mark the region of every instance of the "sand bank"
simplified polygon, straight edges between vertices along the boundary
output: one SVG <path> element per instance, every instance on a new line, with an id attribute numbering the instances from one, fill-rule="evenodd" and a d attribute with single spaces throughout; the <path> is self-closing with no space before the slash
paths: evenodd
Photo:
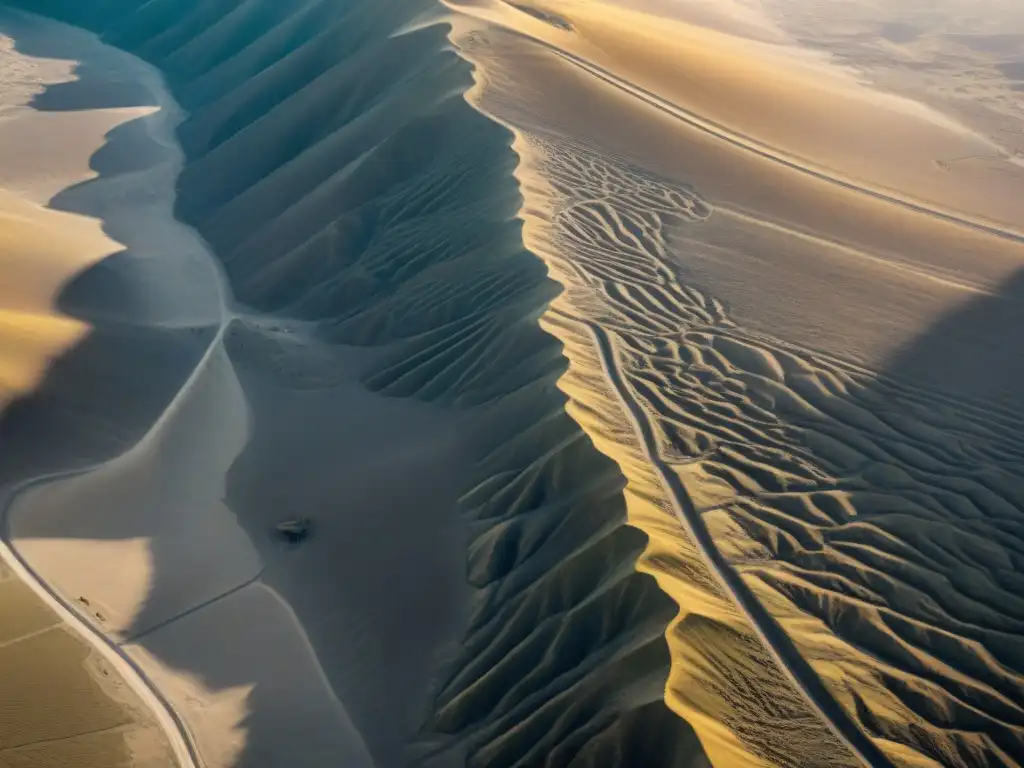
<path id="1" fill-rule="evenodd" d="M 523 249 L 511 134 L 471 108 L 462 96 L 473 83 L 471 67 L 452 50 L 444 9 L 433 1 L 347 4 L 325 0 L 298 6 L 266 2 L 181 7 L 113 1 L 88 8 L 50 1 L 48 10 L 106 31 L 108 40 L 158 64 L 190 116 L 178 131 L 189 158 L 180 179 L 178 211 L 213 247 L 243 308 L 225 336 L 227 359 L 250 403 L 249 440 L 228 471 L 224 503 L 245 529 L 263 564 L 259 580 L 130 637 L 177 673 L 160 687 L 200 679 L 206 690 L 188 694 L 193 711 L 217 711 L 224 726 L 244 721 L 219 743 L 221 759 L 257 766 L 288 748 L 279 733 L 304 732 L 301 724 L 282 729 L 280 662 L 216 667 L 220 646 L 198 655 L 176 630 L 187 625 L 216 627 L 220 609 L 271 610 L 255 587 L 267 584 L 296 616 L 330 685 L 377 763 L 488 766 L 577 761 L 597 765 L 646 765 L 667 755 L 680 768 L 707 764 L 692 729 L 663 704 L 669 659 L 664 632 L 674 603 L 633 566 L 644 545 L 641 533 L 626 526 L 619 475 L 569 416 L 554 382 L 565 368 L 558 343 L 535 323 L 556 290 L 538 259 Z M 95 508 L 110 499 L 136 500 L 165 487 L 164 474 L 201 479 L 205 515 L 221 515 L 211 471 L 198 467 L 182 446 L 220 468 L 234 449 L 227 368 L 207 354 L 198 379 L 175 387 L 147 423 L 160 422 L 143 440 L 162 460 L 158 472 L 135 451 L 98 472 L 51 485 L 24 501 L 49 528 L 33 541 L 43 551 L 72 523 L 66 500 L 82 495 Z M 299 548 L 282 548 L 269 533 L 275 521 L 300 514 L 312 517 L 315 535 Z M 152 594 L 180 582 L 170 545 L 167 559 L 151 558 Z M 123 588 L 110 603 L 126 617 L 142 592 Z M 335 716 L 326 696 L 308 694 L 324 707 L 309 727 Z M 324 740 L 310 747 L 309 764 L 336 747 Z M 135 527 L 115 546 L 134 547 Z"/>
<path id="2" fill-rule="evenodd" d="M 51 360 L 70 349 L 88 333 L 89 324 L 59 312 L 57 295 L 74 276 L 122 247 L 105 234 L 100 220 L 47 207 L 56 194 L 95 176 L 88 162 L 109 131 L 153 113 L 152 106 L 87 111 L 55 120 L 33 108 L 34 100 L 48 87 L 72 81 L 76 62 L 71 58 L 46 58 L 26 53 L 35 33 L 63 35 L 72 50 L 88 36 L 47 23 L 40 26 L 4 10 L 0 16 L 0 68 L 2 72 L 0 120 L 0 285 L 0 410 L 33 390 L 45 376 Z M 179 734 L 172 713 L 117 648 L 103 641 L 4 541 L 0 546 L 0 606 L 6 618 L 2 648 L 5 689 L 3 697 L 13 718 L 6 718 L 0 736 L 0 760 L 7 764 L 80 762 L 137 768 L 191 764 L 187 746 Z M 11 487 L 4 492 L 3 534 L 9 536 L 6 514 Z"/>
<path id="3" fill-rule="evenodd" d="M 11 396 L 53 387 L 45 378 L 47 358 L 79 356 L 78 396 L 89 407 L 108 412 L 112 409 L 89 402 L 117 396 L 103 390 L 105 377 L 120 378 L 145 362 L 113 347 L 107 355 L 75 342 L 90 331 L 103 347 L 105 327 L 131 326 L 152 345 L 161 340 L 151 329 L 179 329 L 207 350 L 171 376 L 180 388 L 160 404 L 160 391 L 145 392 L 145 376 L 132 396 L 149 401 L 154 418 L 130 426 L 143 436 L 118 455 L 77 455 L 69 473 L 37 479 L 24 467 L 20 484 L 6 485 L 5 531 L 18 556 L 30 569 L 21 576 L 42 579 L 48 600 L 92 641 L 161 714 L 181 764 L 232 765 L 244 746 L 245 692 L 230 707 L 199 710 L 224 687 L 189 672 L 204 665 L 192 660 L 211 644 L 223 655 L 231 649 L 214 636 L 188 635 L 193 645 L 176 643 L 172 663 L 149 650 L 149 643 L 159 646 L 174 620 L 254 582 L 263 564 L 224 502 L 224 475 L 246 442 L 248 413 L 242 392 L 224 352 L 218 327 L 228 318 L 218 270 L 196 233 L 173 219 L 174 185 L 184 159 L 172 135 L 182 116 L 154 70 L 81 31 L 5 12 L 4 23 L 26 65 L 22 78 L 36 87 L 32 105 L 6 111 L 2 128 L 4 149 L 18 158 L 5 166 L 6 216 L 19 227 L 4 233 L 23 240 L 47 227 L 43 249 L 12 248 L 4 264 L 5 292 L 12 285 L 8 316 L 27 318 L 18 326 L 22 361 L 8 377 L 21 386 Z M 326 714 L 318 719 L 292 702 L 280 701 L 277 721 L 292 729 L 315 753 L 306 764 L 322 764 L 324 754 L 339 755 L 353 765 L 370 763 L 364 747 L 330 689 L 294 617 L 273 600 L 232 612 L 232 627 L 255 638 L 247 643 L 256 655 L 244 672 L 281 689 L 284 681 L 315 703 L 318 690 Z M 10 443 L 46 439 L 45 431 L 35 430 L 8 419 Z M 66 441 L 81 446 L 74 431 L 96 430 L 102 424 L 68 422 Z M 44 51 L 59 51 L 64 62 L 42 61 L 40 73 L 28 69 Z M 277 653 L 283 643 L 305 650 L 307 661 Z M 128 765 L 157 765 L 135 749 Z M 280 637 L 263 637 L 258 628 L 268 623 L 278 628 Z M 135 409 L 128 407 L 121 416 L 127 422 Z"/>

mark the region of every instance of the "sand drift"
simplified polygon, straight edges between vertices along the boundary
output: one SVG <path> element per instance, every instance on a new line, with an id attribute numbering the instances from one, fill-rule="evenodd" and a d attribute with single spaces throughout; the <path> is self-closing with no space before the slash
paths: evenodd
<path id="1" fill-rule="evenodd" d="M 626 766 L 1012 766 L 1024 761 L 1024 402 L 1015 332 L 1022 320 L 1024 169 L 998 136 L 908 98 L 877 92 L 827 60 L 801 54 L 751 17 L 659 17 L 596 2 L 280 0 L 39 0 L 10 3 L 96 33 L 3 11 L 1 29 L 27 67 L 56 58 L 70 63 L 0 118 L 0 138 L 33 149 L 11 161 L 0 196 L 5 225 L 0 277 L 16 276 L 17 291 L 0 286 L 0 344 L 13 332 L 20 355 L 0 367 L 0 493 L 3 533 L 24 578 L 61 613 L 66 633 L 111 655 L 150 747 L 127 728 L 107 766 L 212 766 Z M 24 256 L 46 228 L 56 244 Z"/>

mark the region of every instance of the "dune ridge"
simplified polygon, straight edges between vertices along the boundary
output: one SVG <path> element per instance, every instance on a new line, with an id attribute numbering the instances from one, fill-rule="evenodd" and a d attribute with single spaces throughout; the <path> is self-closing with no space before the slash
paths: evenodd
<path id="1" fill-rule="evenodd" d="M 173 131 L 174 114 L 162 114 L 151 70 L 132 71 L 127 84 L 104 83 L 98 87 L 114 101 L 81 105 L 74 113 L 37 110 L 45 95 L 76 81 L 74 57 L 83 56 L 102 70 L 118 69 L 128 57 L 120 51 L 99 59 L 91 56 L 91 35 L 50 22 L 41 31 L 63 33 L 64 49 L 47 57 L 24 52 L 40 29 L 39 21 L 0 8 L 0 69 L 3 73 L 0 137 L 4 159 L 0 182 L 0 254 L 3 358 L 0 379 L 0 411 L 17 410 L 18 399 L 44 382 L 50 365 L 76 344 L 87 343 L 91 325 L 82 318 L 60 313 L 55 298 L 75 275 L 139 240 L 124 232 L 139 233 L 161 218 L 161 194 L 173 180 L 173 151 L 163 140 Z M 0 601 L 5 619 L 3 649 L 5 718 L 0 733 L 0 762 L 6 765 L 53 764 L 99 764 L 137 768 L 195 764 L 175 711 L 130 657 L 81 614 L 81 608 L 41 578 L 19 548 L 10 544 L 9 502 L 27 487 L 4 482 L 0 491 Z M 173 226 L 162 232 L 174 254 L 166 260 L 164 276 L 188 272 L 189 241 L 175 240 Z M 96 175 L 91 161 L 95 153 L 112 163 L 137 162 L 123 174 L 80 194 Z M 9 415 L 6 411 L 0 453 L 6 481 L 13 469 Z M 98 208 L 114 204 L 125 217 L 120 221 L 87 215 L 83 207 Z M 132 141 L 104 141 L 111 136 L 145 138 L 147 153 L 132 152 Z M 148 98 L 119 101 L 133 84 Z M 83 82 L 92 89 L 104 78 L 93 71 Z M 125 204 L 125 191 L 148 191 Z"/>
<path id="2" fill-rule="evenodd" d="M 189 625 L 224 632 L 225 618 L 279 605 L 301 628 L 314 677 L 327 681 L 309 716 L 340 706 L 370 761 L 429 765 L 928 766 L 1012 765 L 1022 757 L 1020 587 L 1020 360 L 999 357 L 998 331 L 1020 320 L 1019 268 L 1017 175 L 998 149 L 936 115 L 779 56 L 714 56 L 715 44 L 737 45 L 691 24 L 660 29 L 646 17 L 594 3 L 384 2 L 233 0 L 182 5 L 178 0 L 43 1 L 32 8 L 87 27 L 160 68 L 189 116 L 177 131 L 186 154 L 176 211 L 217 253 L 240 307 L 225 331 L 207 382 L 223 396 L 196 399 L 203 416 L 164 424 L 184 457 L 220 426 L 240 426 L 225 402 L 251 404 L 250 432 L 214 454 L 203 495 L 232 513 L 265 571 L 218 606 L 137 624 L 152 602 L 123 609 L 125 627 L 171 689 L 192 674 L 207 680 L 222 714 L 207 743 L 231 745 L 212 764 L 262 765 L 282 753 L 266 732 L 267 681 L 252 674 L 266 659 L 244 657 L 221 677 L 177 651 Z M 919 136 L 861 167 L 812 129 L 838 113 L 866 135 Z M 324 531 L 293 554 L 268 544 L 267 529 L 284 514 L 311 508 Z M 152 591 L 169 588 L 180 564 L 171 545 L 152 572 Z M 990 166 L 942 166 L 940 159 L 965 147 L 992 153 Z M 775 97 L 807 120 L 805 127 L 743 105 Z M 772 149 L 763 154 L 678 116 L 687 113 Z M 54 485 L 45 508 L 70 510 L 81 494 Z M 35 514 L 40 547 L 67 525 Z M 741 77 L 763 66 L 776 77 L 758 94 Z M 665 53 L 673 29 L 688 40 L 679 61 Z M 391 585 L 387 601 L 363 585 L 369 572 Z M 672 75 L 690 65 L 704 77 L 678 88 Z M 406 477 L 409 493 L 396 489 L 390 471 Z"/>
<path id="3" fill-rule="evenodd" d="M 197 229 L 220 258 L 240 308 L 217 338 L 174 408 L 129 453 L 19 499 L 20 541 L 43 551 L 69 536 L 104 537 L 123 549 L 133 529 L 150 541 L 152 564 L 147 591 L 112 603 L 108 631 L 120 635 L 182 710 L 208 764 L 279 765 L 284 744 L 260 718 L 273 711 L 255 665 L 280 666 L 282 659 L 228 659 L 190 651 L 183 634 L 224 633 L 237 600 L 262 582 L 286 602 L 305 631 L 319 664 L 375 763 L 439 765 L 638 765 L 666 759 L 681 767 L 707 764 L 693 731 L 663 704 L 670 659 L 663 632 L 675 609 L 651 577 L 633 568 L 645 537 L 625 524 L 620 475 L 567 414 L 555 383 L 565 368 L 559 344 L 535 322 L 558 289 L 522 243 L 511 134 L 473 109 L 463 96 L 473 83 L 472 68 L 452 50 L 446 11 L 434 2 L 346 3 L 327 0 L 285 8 L 277 2 L 158 3 L 46 3 L 39 10 L 101 31 L 106 41 L 155 63 L 190 114 L 178 130 L 187 158 L 178 186 L 178 215 Z M 413 535 L 381 531 L 381 546 L 422 559 L 431 553 L 424 543 L 457 509 L 459 530 L 443 533 L 437 549 L 456 558 L 458 570 L 430 584 L 448 602 L 466 590 L 465 608 L 435 609 L 414 589 L 398 607 L 435 615 L 397 617 L 367 606 L 352 579 L 339 581 L 339 546 L 373 573 L 392 562 L 354 557 L 351 515 L 318 513 L 318 535 L 294 555 L 268 542 L 266 527 L 303 504 L 365 506 L 369 516 L 389 511 L 361 497 L 397 491 L 389 473 L 397 460 L 415 497 L 394 499 L 396 511 L 437 506 L 438 525 L 397 518 Z M 182 533 L 224 516 L 216 483 L 228 465 L 223 500 L 265 565 L 257 583 L 214 591 L 214 603 L 180 590 Z M 125 520 L 97 534 L 95 510 L 70 525 L 70 511 L 94 510 L 128 494 L 151 492 L 132 478 L 155 467 L 144 452 L 162 456 L 160 487 L 197 489 L 172 513 L 151 516 L 179 521 L 154 530 L 146 519 Z M 302 455 L 296 430 L 328 429 L 314 440 L 332 449 L 292 471 L 310 476 L 295 489 L 340 479 L 353 495 L 291 497 L 274 486 L 289 452 Z M 252 410 L 249 437 L 238 432 L 239 384 Z M 397 441 L 375 449 L 358 412 Z M 289 764 L 321 765 L 322 754 L 290 750 Z M 320 713 L 316 699 L 277 719 Z M 406 640 L 410 623 L 423 633 L 422 652 Z M 238 607 L 244 626 L 254 626 L 257 609 Z M 237 574 L 238 557 L 215 564 Z M 194 568 L 215 565 L 195 551 Z M 408 566 L 388 577 L 409 580 Z M 75 427 L 58 419 L 54 433 Z M 331 463 L 353 460 L 353 472 Z M 167 598 L 187 600 L 172 611 Z"/>
<path id="4" fill-rule="evenodd" d="M 1019 563 L 1021 412 L 1012 388 L 1013 367 L 979 384 L 963 376 L 921 384 L 930 374 L 946 372 L 931 355 L 943 331 L 961 321 L 969 333 L 982 333 L 1016 312 L 1021 253 L 1016 236 L 977 240 L 977 248 L 1008 265 L 1003 276 L 954 285 L 976 299 L 937 325 L 936 336 L 892 353 L 895 372 L 879 379 L 878 368 L 791 343 L 759 328 L 746 327 L 727 304 L 698 288 L 701 268 L 686 261 L 709 252 L 730 256 L 749 244 L 736 236 L 736 219 L 753 223 L 762 249 L 773 247 L 765 232 L 790 230 L 767 217 L 772 208 L 718 212 L 718 199 L 736 190 L 710 196 L 614 154 L 638 152 L 639 144 L 619 124 L 656 136 L 642 110 L 606 90 L 600 68 L 581 67 L 599 80 L 562 105 L 544 97 L 539 82 L 563 96 L 580 89 L 581 77 L 558 62 L 579 63 L 579 50 L 611 59 L 607 49 L 588 48 L 587 26 L 623 18 L 616 9 L 558 7 L 580 38 L 559 35 L 487 2 L 456 4 L 483 22 L 467 26 L 462 39 L 486 73 L 476 97 L 483 108 L 517 131 L 527 242 L 566 289 L 542 321 L 562 340 L 572 363 L 561 385 L 570 395 L 572 412 L 632 483 L 644 480 L 654 511 L 631 499 L 630 521 L 650 534 L 651 542 L 642 563 L 679 602 L 680 618 L 669 634 L 674 659 L 715 658 L 684 633 L 687 614 L 704 606 L 692 602 L 695 563 L 703 561 L 665 508 L 666 486 L 679 482 L 714 543 L 711 561 L 720 556 L 758 603 L 767 609 L 826 688 L 854 736 L 871 740 L 859 758 L 872 765 L 1014 765 L 1019 760 L 1021 671 L 1014 661 L 1018 616 L 1012 586 Z M 726 691 L 728 734 L 702 729 L 700 713 L 711 709 L 678 682 L 693 672 L 678 665 L 669 684 L 669 702 L 693 724 L 713 761 L 819 764 L 850 758 L 823 737 L 801 698 L 789 699 L 804 721 L 775 743 L 754 712 L 742 710 L 742 695 Z M 784 697 L 787 684 L 769 662 L 740 684 Z M 822 204 L 796 219 L 824 255 L 834 234 L 814 240 L 815 215 L 831 218 Z M 760 645 L 726 598 L 723 612 L 753 648 Z M 914 252 L 890 237 L 881 264 Z M 715 222 L 730 218 L 730 240 L 715 240 Z M 617 415 L 631 400 L 639 404 L 628 425 Z M 914 280 L 915 291 L 935 274 L 930 263 Z M 968 360 L 990 361 L 989 354 L 954 348 Z M 652 476 L 651 463 L 665 465 L 676 477 Z M 623 70 L 643 68 L 643 58 L 618 61 Z M 756 169 L 749 155 L 731 154 L 733 161 Z M 958 576 L 961 567 L 979 575 L 980 583 Z M 648 155 L 668 157 L 667 140 Z M 592 38 L 612 41 L 611 24 Z"/>

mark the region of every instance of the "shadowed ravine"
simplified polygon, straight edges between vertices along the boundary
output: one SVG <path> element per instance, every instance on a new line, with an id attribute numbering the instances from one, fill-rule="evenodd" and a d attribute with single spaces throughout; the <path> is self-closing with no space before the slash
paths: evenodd
<path id="1" fill-rule="evenodd" d="M 147 540 L 152 573 L 139 609 L 105 629 L 139 658 L 244 699 L 239 753 L 206 762 L 248 768 L 330 765 L 349 722 L 353 755 L 378 766 L 827 766 L 1013 765 L 1024 758 L 1021 576 L 1024 561 L 1021 358 L 994 340 L 1023 321 L 1019 273 L 967 300 L 873 370 L 825 350 L 809 350 L 750 326 L 688 260 L 703 258 L 722 221 L 739 221 L 713 193 L 619 155 L 615 138 L 577 137 L 540 84 L 572 79 L 591 126 L 612 125 L 622 99 L 595 73 L 492 18 L 452 12 L 434 0 L 102 0 L 8 2 L 88 29 L 158 68 L 188 116 L 177 131 L 187 162 L 178 181 L 177 214 L 210 244 L 231 289 L 224 323 L 168 328 L 115 255 L 77 277 L 62 293 L 61 310 L 94 325 L 91 335 L 53 365 L 44 384 L 0 415 L 0 489 L 100 462 L 93 470 L 20 497 L 11 515 L 15 540 Z M 33 106 L 56 111 L 98 107 L 85 70 L 79 82 L 50 87 Z M 270 676 L 270 648 L 323 687 L 315 698 Z M 315 536 L 290 549 L 268 535 L 277 521 L 303 514 L 315 520 Z M 645 106 L 623 124 L 638 148 L 666 129 Z M 569 36 L 577 21 L 515 2 L 510 11 Z M 104 161 L 102 149 L 92 160 L 101 180 L 130 170 Z M 679 140 L 673 157 L 699 152 L 707 138 Z M 191 653 L 187 638 L 199 636 L 221 650 Z M 251 616 L 276 629 L 253 642 Z M 112 492 L 129 512 L 103 516 Z M 308 727 L 301 748 L 280 734 Z M 74 189 L 51 204 L 76 211 Z M 966 367 L 988 371 L 983 381 L 961 376 Z M 113 361 L 136 356 L 131 373 Z M 131 140 L 130 125 L 107 142 Z"/>

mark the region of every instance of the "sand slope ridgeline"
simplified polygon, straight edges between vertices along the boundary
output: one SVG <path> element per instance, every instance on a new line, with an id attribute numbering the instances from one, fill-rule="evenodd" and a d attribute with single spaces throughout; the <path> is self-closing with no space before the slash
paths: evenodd
<path id="1" fill-rule="evenodd" d="M 872 89 L 828 60 L 793 48 L 770 20 L 684 2 L 671 20 L 604 3 L 479 0 L 209 0 L 38 0 L 31 8 L 86 27 L 159 68 L 187 115 L 177 132 L 185 154 L 175 211 L 215 253 L 233 295 L 207 330 L 185 330 L 149 299 L 104 316 L 109 296 L 143 296 L 115 259 L 86 272 L 64 292 L 62 308 L 94 332 L 5 417 L 4 487 L 40 474 L 101 463 L 18 496 L 12 509 L 14 539 L 60 589 L 84 582 L 108 611 L 106 630 L 147 666 L 185 717 L 210 765 L 315 765 L 344 749 L 356 764 L 450 766 L 1012 766 L 1024 760 L 1022 556 L 1024 361 L 1004 340 L 1022 322 L 1022 168 L 1005 146 L 934 108 Z M 139 380 L 129 413 L 70 380 L 126 382 L 123 339 L 155 333 L 165 374 Z M 137 560 L 134 580 L 81 579 L 85 553 L 104 550 Z M 316 534 L 296 548 L 269 535 L 279 519 L 312 517 Z M 304 734 L 302 752 L 277 736 L 283 724 Z M 210 649 L 187 638 L 229 638 Z M 69 447 L 49 452 L 39 434 Z"/>
<path id="2" fill-rule="evenodd" d="M 149 572 L 118 599 L 101 578 L 89 590 L 111 598 L 110 626 L 182 711 L 210 765 L 320 765 L 328 752 L 331 702 L 310 694 L 314 676 L 321 673 L 375 764 L 476 765 L 705 765 L 694 731 L 663 703 L 670 660 L 664 633 L 676 606 L 635 564 L 646 539 L 625 521 L 621 475 L 566 413 L 564 396 L 554 385 L 566 368 L 559 343 L 536 323 L 558 289 L 522 242 L 512 134 L 473 109 L 463 96 L 475 81 L 471 66 L 452 50 L 444 8 L 432 2 L 157 2 L 48 3 L 34 9 L 99 30 L 107 41 L 158 65 L 189 115 L 178 131 L 188 159 L 179 182 L 178 214 L 200 232 L 221 261 L 238 304 L 173 409 L 145 424 L 145 440 L 93 472 L 43 486 L 17 502 L 15 537 L 45 562 L 69 536 L 120 548 L 141 541 Z M 247 535 L 238 557 L 225 558 L 184 545 L 230 513 Z M 275 521 L 300 512 L 315 518 L 316 536 L 297 550 L 283 549 L 267 535 Z M 178 489 L 148 516 L 117 517 L 102 510 L 135 508 L 160 489 Z M 310 646 L 284 637 L 245 641 L 263 625 L 287 628 L 294 622 Z M 214 566 L 225 576 L 198 592 L 181 579 Z M 21 440 L 36 432 L 31 398 L 22 408 Z M 68 589 L 79 580 L 71 568 L 50 574 Z M 224 652 L 187 641 L 210 633 Z M 58 418 L 52 433 L 83 431 L 71 421 Z M 280 733 L 303 728 L 302 751 Z M 236 410 L 244 400 L 250 411 L 247 429 Z"/>
<path id="3" fill-rule="evenodd" d="M 685 23 L 645 19 L 600 3 L 559 3 L 557 26 L 507 3 L 457 3 L 470 17 L 456 38 L 486 74 L 473 96 L 483 109 L 517 130 L 527 243 L 565 288 L 542 322 L 564 342 L 571 367 L 561 382 L 577 420 L 626 475 L 630 520 L 651 536 L 639 568 L 654 574 L 680 607 L 668 636 L 675 662 L 667 699 L 696 729 L 713 762 L 817 765 L 862 762 L 885 765 L 1016 765 L 1022 754 L 1019 582 L 1022 507 L 1020 363 L 1011 336 L 1021 312 L 1019 286 L 1024 254 L 1016 224 L 1020 195 L 982 205 L 1003 184 L 1022 189 L 1012 156 L 990 146 L 990 162 L 945 175 L 940 148 L 985 140 L 931 112 L 891 100 L 780 49 L 751 64 L 758 47 Z M 905 155 L 882 170 L 848 162 L 849 141 L 830 146 L 814 121 L 858 102 L 864 140 Z M 778 110 L 745 96 L 756 88 L 774 95 Z M 817 89 L 817 103 L 809 104 L 798 81 Z M 824 721 L 853 751 L 843 750 L 822 727 Z"/>

